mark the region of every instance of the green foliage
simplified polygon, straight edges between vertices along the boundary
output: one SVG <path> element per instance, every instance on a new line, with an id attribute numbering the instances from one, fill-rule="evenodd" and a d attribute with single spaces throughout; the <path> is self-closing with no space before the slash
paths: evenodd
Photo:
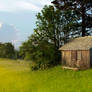
<path id="1" fill-rule="evenodd" d="M 52 64 L 53 64 L 53 65 L 57 63 L 56 61 L 55 63 L 55 58 L 57 57 L 58 59 L 58 55 L 55 55 L 55 49 L 54 51 L 55 47 L 53 46 L 54 45 L 47 42 L 43 41 L 45 42 L 41 42 L 37 45 L 33 45 L 32 43 L 28 43 L 31 41 L 28 41 L 24 43 L 23 44 L 20 48 L 20 55 L 23 59 L 28 60 L 32 60 L 35 64 L 36 65 L 31 68 L 38 66 L 36 67 L 44 69 L 48 67 Z"/>
<path id="2" fill-rule="evenodd" d="M 74 14 L 78 17 L 77 21 L 81 21 L 78 23 L 82 25 L 78 26 L 75 27 L 80 30 L 81 37 L 82 36 L 91 35 L 92 31 L 91 32 L 92 26 L 92 21 L 91 23 L 92 19 L 92 14 L 91 10 L 92 6 L 92 0 L 53 0 L 53 2 L 52 2 L 59 10 L 63 11 L 67 11 L 71 10 L 72 11 L 76 13 Z M 72 19 L 73 16 L 71 16 L 69 15 Z M 81 28 L 81 29 L 78 28 L 82 27 Z M 70 27 L 72 28 L 71 25 Z M 66 15 L 68 16 L 68 14 Z"/>
<path id="3" fill-rule="evenodd" d="M 5 44 L 1 43 L 0 44 L 0 57 L 3 58 L 15 58 L 15 53 L 14 46 L 10 43 L 3 43 Z"/>
<path id="4" fill-rule="evenodd" d="M 36 67 L 40 69 L 45 69 L 51 66 L 59 64 L 60 60 L 60 55 L 61 57 L 60 53 L 59 48 L 68 41 L 72 38 L 74 37 L 81 36 L 79 35 L 80 33 L 79 29 L 78 29 L 75 27 L 80 25 L 79 24 L 77 20 L 78 18 L 78 16 L 76 16 L 75 12 L 71 11 L 72 10 L 66 11 L 61 11 L 57 9 L 53 6 L 44 6 L 44 7 L 41 12 L 36 15 L 37 19 L 36 24 L 36 28 L 34 29 L 34 33 L 29 37 L 27 41 L 24 42 L 20 48 L 20 54 L 21 58 L 25 59 L 26 60 L 31 60 L 37 64 L 33 67 Z M 72 16 L 74 17 L 71 17 Z"/>

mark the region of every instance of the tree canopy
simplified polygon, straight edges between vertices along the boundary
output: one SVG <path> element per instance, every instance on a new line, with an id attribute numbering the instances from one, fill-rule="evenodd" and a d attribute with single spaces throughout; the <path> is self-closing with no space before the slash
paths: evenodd
<path id="1" fill-rule="evenodd" d="M 91 34 L 92 30 L 92 0 L 55 0 L 51 3 L 55 4 L 56 7 L 60 10 L 65 10 L 63 11 L 67 10 L 65 11 L 70 10 L 71 10 L 75 12 L 77 17 L 78 15 L 81 23 L 81 35 L 83 36 Z"/>
<path id="2" fill-rule="evenodd" d="M 3 58 L 15 58 L 15 53 L 14 46 L 10 43 L 0 43 L 0 57 Z"/>
<path id="3" fill-rule="evenodd" d="M 55 65 L 59 63 L 60 57 L 61 56 L 60 53 L 59 48 L 68 41 L 74 37 L 80 36 L 80 30 L 76 28 L 76 26 L 80 26 L 80 25 L 77 20 L 78 20 L 78 16 L 76 16 L 75 12 L 71 11 L 72 10 L 66 11 L 61 11 L 57 9 L 53 6 L 49 5 L 51 6 L 44 6 L 44 7 L 41 12 L 40 12 L 36 15 L 37 19 L 36 24 L 36 28 L 34 29 L 34 33 L 29 37 L 27 41 L 24 42 L 20 48 L 20 55 L 23 59 L 30 60 L 31 60 L 37 64 L 39 68 L 44 67 L 44 68 L 49 65 Z M 74 17 L 71 17 L 72 16 Z"/>

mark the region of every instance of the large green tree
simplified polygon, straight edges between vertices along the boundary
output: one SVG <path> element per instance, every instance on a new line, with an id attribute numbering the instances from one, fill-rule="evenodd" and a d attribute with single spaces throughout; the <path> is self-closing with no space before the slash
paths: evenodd
<path id="1" fill-rule="evenodd" d="M 58 60 L 59 62 L 60 56 L 59 47 L 61 46 L 73 37 L 79 36 L 79 29 L 74 29 L 76 28 L 74 27 L 79 25 L 77 24 L 79 24 L 77 20 L 78 16 L 75 16 L 75 13 L 70 10 L 68 11 L 61 11 L 57 9 L 53 6 L 45 6 L 42 10 L 41 12 L 36 15 L 37 19 L 36 24 L 36 28 L 34 29 L 34 33 L 30 36 L 26 42 L 24 42 L 20 48 L 20 56 L 23 56 L 21 57 L 27 60 L 31 60 L 35 62 L 39 67 L 49 65 L 55 65 L 59 63 Z M 74 15 L 73 16 L 73 17 L 70 16 Z M 71 25 L 71 29 L 70 27 Z M 74 31 L 76 30 L 76 32 Z"/>
<path id="2" fill-rule="evenodd" d="M 36 21 L 37 28 L 35 29 L 35 33 L 39 36 L 39 40 L 44 40 L 42 39 L 50 41 L 53 43 L 54 43 L 55 48 L 57 48 L 58 49 L 60 45 L 58 44 L 60 44 L 59 40 L 60 42 L 60 38 L 61 26 L 61 12 L 57 10 L 52 6 L 47 7 L 49 6 L 45 6 L 41 12 L 42 13 L 38 13 L 37 16 L 37 23 Z"/>
<path id="3" fill-rule="evenodd" d="M 43 39 L 47 40 L 52 43 L 53 43 L 56 49 L 59 49 L 59 47 L 73 36 L 77 35 L 75 34 L 79 35 L 80 31 L 79 33 L 79 29 L 78 29 L 74 26 L 78 26 L 80 25 L 77 20 L 78 20 L 78 17 L 80 16 L 76 16 L 75 12 L 71 11 L 72 10 L 66 11 L 61 11 L 52 6 L 45 6 L 41 12 L 37 14 L 37 19 L 36 26 L 37 28 L 35 29 L 35 33 L 38 37 L 39 40 L 43 40 Z"/>
<path id="4" fill-rule="evenodd" d="M 92 0 L 53 0 L 53 2 L 51 3 L 55 4 L 56 7 L 60 10 L 65 10 L 63 11 L 67 10 L 65 11 L 70 10 L 71 10 L 75 12 L 77 17 L 78 16 L 80 15 L 79 20 L 80 18 L 81 23 L 81 27 L 82 29 L 81 30 L 82 36 L 89 35 L 90 32 L 91 34 L 92 30 L 91 32 L 92 28 Z"/>

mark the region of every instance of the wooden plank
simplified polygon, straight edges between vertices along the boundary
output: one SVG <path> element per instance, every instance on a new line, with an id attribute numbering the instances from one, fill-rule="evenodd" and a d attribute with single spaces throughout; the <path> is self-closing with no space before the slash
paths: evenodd
<path id="1" fill-rule="evenodd" d="M 81 68 L 89 68 L 90 64 L 89 55 L 89 51 L 82 51 L 82 58 L 81 65 L 80 63 Z"/>
<path id="2" fill-rule="evenodd" d="M 63 66 L 62 68 L 65 69 L 74 70 L 75 71 L 79 70 L 79 68 L 75 68 Z"/>

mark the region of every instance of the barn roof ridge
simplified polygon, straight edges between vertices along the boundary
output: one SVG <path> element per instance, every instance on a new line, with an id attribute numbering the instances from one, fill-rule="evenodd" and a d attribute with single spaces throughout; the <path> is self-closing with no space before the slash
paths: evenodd
<path id="1" fill-rule="evenodd" d="M 92 36 L 86 36 L 84 37 L 80 37 L 73 39 L 60 48 L 59 50 L 88 50 L 92 48 Z"/>

